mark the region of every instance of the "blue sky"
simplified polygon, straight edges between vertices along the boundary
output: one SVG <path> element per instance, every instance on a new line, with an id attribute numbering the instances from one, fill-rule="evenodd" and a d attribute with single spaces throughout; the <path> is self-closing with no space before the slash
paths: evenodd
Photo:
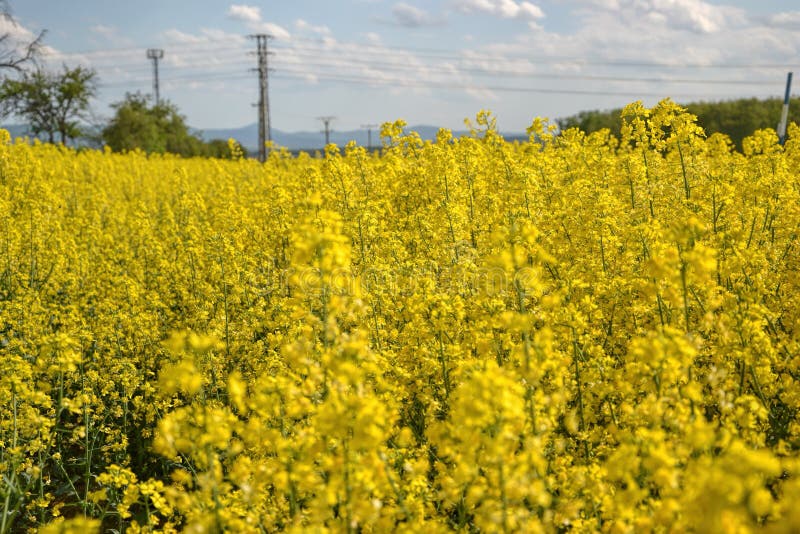
<path id="1" fill-rule="evenodd" d="M 102 0 L 11 0 L 18 27 L 4 29 L 21 38 L 47 28 L 47 64 L 87 65 L 96 69 L 102 86 L 94 109 L 99 116 L 110 117 L 109 103 L 120 100 L 127 91 L 151 92 L 151 66 L 144 54 L 148 47 L 164 48 L 166 54 L 160 66 L 161 95 L 176 104 L 196 128 L 236 127 L 255 122 L 257 97 L 255 44 L 245 36 L 254 33 L 271 33 L 270 96 L 273 128 L 289 131 L 319 130 L 318 115 L 335 115 L 334 128 L 341 130 L 402 118 L 412 124 L 428 124 L 456 128 L 483 108 L 493 110 L 503 131 L 523 131 L 535 116 L 558 118 L 587 109 L 609 109 L 639 99 L 650 105 L 669 95 L 680 102 L 754 96 L 782 96 L 786 74 L 800 65 L 800 7 L 791 0 L 532 0 L 405 0 L 296 0 L 292 1 L 148 0 L 129 2 Z"/>

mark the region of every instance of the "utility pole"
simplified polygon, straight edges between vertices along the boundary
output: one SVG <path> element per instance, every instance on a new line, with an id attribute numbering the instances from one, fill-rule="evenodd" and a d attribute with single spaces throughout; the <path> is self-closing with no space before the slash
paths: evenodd
<path id="1" fill-rule="evenodd" d="M 378 124 L 364 124 L 366 125 L 361 125 L 361 128 L 363 128 L 367 129 L 368 133 L 368 139 L 367 148 L 369 152 L 372 148 L 372 138 L 371 133 L 373 128 L 375 128 L 379 126 Z"/>
<path id="2" fill-rule="evenodd" d="M 155 102 L 157 107 L 160 103 L 159 87 L 158 64 L 159 60 L 164 57 L 164 49 L 154 49 L 152 48 L 147 50 L 147 58 L 153 61 L 154 73 L 154 78 L 153 82 Z"/>
<path id="3" fill-rule="evenodd" d="M 787 76 L 787 81 L 786 85 L 785 96 L 780 122 L 778 126 L 778 132 L 779 140 L 781 145 L 785 144 L 787 123 L 791 91 L 791 85 L 793 73 L 789 72 Z"/>
<path id="4" fill-rule="evenodd" d="M 330 127 L 330 123 L 337 118 L 333 116 L 322 116 L 316 118 L 324 123 L 324 130 L 321 132 L 325 134 L 325 145 L 327 146 L 330 142 L 330 134 L 333 130 Z"/>
<path id="5" fill-rule="evenodd" d="M 258 127 L 259 135 L 259 160 L 262 162 L 266 161 L 266 143 L 271 141 L 271 131 L 268 88 L 268 57 L 271 53 L 268 50 L 268 41 L 273 36 L 265 34 L 256 34 L 248 37 L 256 39 L 257 46 L 258 66 L 257 71 L 259 75 L 259 100 L 258 104 L 259 114 L 259 123 Z"/>

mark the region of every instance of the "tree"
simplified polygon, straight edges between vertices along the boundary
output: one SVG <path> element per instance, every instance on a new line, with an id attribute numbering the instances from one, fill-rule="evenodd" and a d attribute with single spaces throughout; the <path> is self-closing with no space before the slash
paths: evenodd
<path id="1" fill-rule="evenodd" d="M 192 132 L 185 122 L 185 117 L 180 114 L 176 106 L 166 101 L 162 101 L 155 105 L 150 105 L 147 97 L 139 93 L 128 93 L 123 101 L 113 104 L 114 116 L 103 130 L 102 137 L 105 143 L 114 151 L 140 149 L 148 153 L 171 153 L 189 157 L 196 156 L 231 157 L 226 143 L 224 147 L 218 142 L 205 143 L 200 137 Z"/>
<path id="2" fill-rule="evenodd" d="M 15 33 L 19 32 L 6 31 L 0 35 L 0 70 L 12 70 L 21 72 L 26 64 L 34 61 L 41 48 L 43 39 L 46 32 L 43 30 L 34 37 L 21 39 L 21 41 L 15 38 Z M 6 28 L 10 25 L 14 29 L 20 29 L 11 13 L 10 6 L 7 0 L 0 0 L 0 19 Z"/>
<path id="3" fill-rule="evenodd" d="M 4 115 L 15 115 L 26 120 L 34 136 L 44 135 L 49 142 L 55 142 L 56 133 L 60 135 L 60 142 L 65 143 L 82 135 L 81 121 L 88 119 L 90 101 L 96 94 L 96 75 L 94 71 L 80 66 L 72 69 L 65 66 L 61 72 L 54 73 L 41 70 L 23 73 L 20 79 L 5 79 L 0 86 L 0 101 Z"/>

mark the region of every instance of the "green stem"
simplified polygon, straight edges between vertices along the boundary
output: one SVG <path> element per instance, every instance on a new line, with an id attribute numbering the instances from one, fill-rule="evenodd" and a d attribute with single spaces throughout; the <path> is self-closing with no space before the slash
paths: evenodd
<path id="1" fill-rule="evenodd" d="M 685 199 L 688 201 L 690 198 L 690 188 L 688 180 L 685 162 L 680 141 L 678 141 L 677 146 L 680 159 L 681 166 L 684 184 L 685 195 Z"/>
<path id="2" fill-rule="evenodd" d="M 687 284 L 687 266 L 686 262 L 682 259 L 680 270 L 681 279 L 683 296 L 683 307 L 685 327 L 685 331 L 688 333 L 690 328 L 689 321 L 689 304 Z"/>
<path id="3" fill-rule="evenodd" d="M 577 388 L 577 397 L 579 412 L 579 432 L 583 433 L 585 429 L 584 405 L 582 393 L 582 381 L 580 371 L 579 361 L 582 351 L 578 345 L 576 338 L 573 342 L 573 351 L 574 371 Z M 588 442 L 582 436 L 581 440 L 583 443 L 584 453 L 586 461 L 588 462 L 589 456 Z"/>
<path id="4" fill-rule="evenodd" d="M 5 534 L 10 526 L 7 521 L 15 513 L 9 511 L 11 503 L 11 496 L 14 486 L 16 486 L 16 466 L 12 461 L 11 465 L 12 471 L 7 483 L 8 489 L 6 493 L 2 517 L 0 521 L 0 534 Z M 18 439 L 17 412 L 17 399 L 14 385 L 12 383 L 12 408 L 13 426 L 12 451 L 16 450 Z"/>

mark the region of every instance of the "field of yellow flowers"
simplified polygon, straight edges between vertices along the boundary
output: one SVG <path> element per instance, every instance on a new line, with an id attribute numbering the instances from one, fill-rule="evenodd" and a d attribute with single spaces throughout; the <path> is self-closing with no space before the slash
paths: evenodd
<path id="1" fill-rule="evenodd" d="M 275 532 L 799 532 L 800 515 L 800 128 L 792 125 L 784 147 L 771 129 L 756 132 L 737 153 L 724 136 L 705 136 L 692 117 L 668 100 L 649 110 L 637 103 L 626 108 L 622 138 L 569 130 L 557 136 L 539 119 L 530 126 L 530 143 L 505 143 L 488 113 L 479 113 L 469 137 L 454 139 L 444 129 L 434 144 L 402 133 L 403 122 L 384 125 L 380 155 L 351 144 L 316 158 L 274 150 L 265 164 L 242 158 L 226 161 L 88 151 L 14 141 L 0 131 L 0 532 Z"/>

